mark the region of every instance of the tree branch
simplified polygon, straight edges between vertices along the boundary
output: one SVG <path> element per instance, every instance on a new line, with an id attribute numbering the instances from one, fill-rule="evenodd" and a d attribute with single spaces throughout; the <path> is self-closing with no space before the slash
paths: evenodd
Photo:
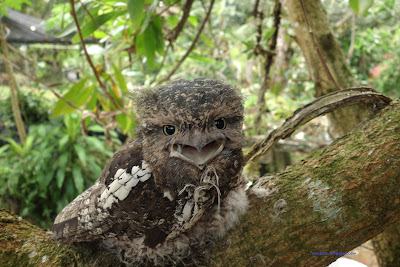
<path id="1" fill-rule="evenodd" d="M 189 16 L 193 2 L 195 1 L 193 0 L 187 0 L 183 9 L 183 13 L 181 18 L 179 22 L 174 29 L 171 30 L 168 34 L 166 38 L 170 43 L 174 42 L 182 31 L 185 24 Z"/>
<path id="2" fill-rule="evenodd" d="M 265 61 L 263 81 L 258 94 L 258 99 L 257 103 L 258 111 L 255 120 L 255 125 L 260 125 L 261 119 L 265 105 L 265 94 L 269 85 L 270 78 L 269 75 L 270 70 L 274 61 L 277 42 L 281 18 L 281 5 L 280 0 L 275 0 L 274 13 L 274 25 L 275 31 L 271 38 L 270 45 L 269 43 L 268 53 L 262 53 L 266 56 Z M 261 33 L 262 17 L 262 12 L 258 12 L 260 13 L 259 32 L 257 38 L 257 45 L 255 46 L 260 46 L 259 41 L 261 40 L 261 36 L 262 32 Z"/>
<path id="3" fill-rule="evenodd" d="M 3 58 L 7 59 L 4 63 L 8 77 L 10 89 L 12 109 L 16 125 L 19 138 L 22 144 L 25 142 L 26 137 L 26 133 L 20 111 L 18 101 L 18 86 L 15 79 L 10 61 L 8 61 L 8 48 L 5 36 L 2 22 L 0 20 L 0 42 Z"/>
<path id="4" fill-rule="evenodd" d="M 83 38 L 80 26 L 78 21 L 77 16 L 75 11 L 74 0 L 69 0 L 70 5 L 71 9 L 71 14 L 73 18 L 75 23 L 82 48 L 84 52 L 86 58 L 95 76 L 97 81 L 102 89 L 102 90 L 104 94 L 113 104 L 116 108 L 122 112 L 127 116 L 133 121 L 135 121 L 135 119 L 122 107 L 121 107 L 109 93 L 106 87 L 103 83 L 100 78 L 100 76 L 89 55 L 86 48 L 86 45 Z"/>
<path id="5" fill-rule="evenodd" d="M 336 141 L 332 145 L 313 153 L 305 159 L 279 174 L 261 179 L 251 190 L 251 204 L 247 213 L 242 219 L 239 226 L 225 239 L 224 245 L 217 246 L 213 258 L 213 266 L 226 266 L 227 261 L 233 266 L 326 266 L 342 255 L 330 255 L 331 252 L 348 252 L 381 232 L 388 226 L 400 218 L 400 126 L 400 100 L 396 100 L 376 116 L 359 127 L 352 133 Z M 312 255 L 319 252 L 327 252 L 328 255 Z"/>
<path id="6" fill-rule="evenodd" d="M 315 152 L 302 161 L 279 174 L 261 178 L 249 192 L 251 203 L 247 214 L 242 217 L 240 224 L 215 246 L 211 259 L 213 266 L 254 266 L 324 266 L 342 255 L 328 255 L 332 252 L 347 252 L 384 230 L 389 225 L 400 218 L 400 100 L 396 100 L 353 132 L 321 150 Z M 7 212 L 0 210 L 0 262 L 10 266 L 22 266 L 46 264 L 46 266 L 91 266 L 95 265 L 110 266 L 117 266 L 118 260 L 96 244 L 76 244 L 68 246 L 50 240 L 50 235 Z M 327 252 L 326 257 L 310 253 Z"/>
<path id="7" fill-rule="evenodd" d="M 171 77 L 178 69 L 183 62 L 191 52 L 194 48 L 200 36 L 207 21 L 208 20 L 212 10 L 215 0 L 212 0 L 209 7 L 208 11 L 191 45 L 184 55 L 176 65 L 172 71 L 164 78 L 160 80 L 157 84 L 158 85 L 169 80 Z"/>
<path id="8" fill-rule="evenodd" d="M 295 111 L 293 115 L 287 119 L 281 126 L 270 133 L 264 140 L 253 145 L 245 155 L 245 162 L 251 161 L 268 152 L 268 150 L 280 140 L 288 137 L 300 126 L 317 117 L 348 105 L 353 105 L 357 103 L 371 104 L 376 108 L 381 108 L 390 103 L 391 99 L 381 94 L 370 88 L 358 87 L 360 88 L 350 88 L 334 92 L 319 98 L 312 102 Z"/>

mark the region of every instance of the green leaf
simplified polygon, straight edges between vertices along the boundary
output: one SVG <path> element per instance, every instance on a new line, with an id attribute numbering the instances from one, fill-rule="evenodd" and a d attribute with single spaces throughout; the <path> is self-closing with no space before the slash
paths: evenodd
<path id="1" fill-rule="evenodd" d="M 350 7 L 354 10 L 356 14 L 360 16 L 364 16 L 367 14 L 368 10 L 372 5 L 374 2 L 374 0 L 349 0 Z"/>
<path id="2" fill-rule="evenodd" d="M 132 129 L 132 124 L 133 124 L 131 119 L 125 114 L 118 114 L 116 117 L 117 124 L 122 128 L 124 134 L 125 134 L 130 130 Z"/>
<path id="3" fill-rule="evenodd" d="M 95 137 L 87 136 L 86 139 L 89 145 L 95 150 L 100 151 L 98 152 L 103 152 L 105 149 L 103 143 Z"/>
<path id="4" fill-rule="evenodd" d="M 0 139 L 5 141 L 9 143 L 11 145 L 11 149 L 17 153 L 18 155 L 23 156 L 24 156 L 24 150 L 22 145 L 17 143 L 16 141 L 11 138 L 7 137 L 0 137 Z"/>
<path id="5" fill-rule="evenodd" d="M 7 144 L 8 145 L 4 145 L 0 147 L 0 157 L 4 152 L 5 154 L 6 150 L 11 146 Z"/>
<path id="6" fill-rule="evenodd" d="M 31 5 L 31 1 L 27 0 L 10 0 L 6 1 L 2 0 L 4 1 L 0 1 L 0 12 L 1 14 L 6 16 L 7 18 L 7 14 L 6 9 L 10 8 L 16 10 L 21 10 L 23 4 L 25 4 L 29 6 Z"/>
<path id="7" fill-rule="evenodd" d="M 61 150 L 63 150 L 65 146 L 68 142 L 69 141 L 69 137 L 68 135 L 64 135 L 59 141 L 58 143 L 60 151 Z"/>
<path id="8" fill-rule="evenodd" d="M 129 93 L 126 83 L 125 79 L 121 72 L 117 66 L 113 64 L 114 74 L 116 80 L 121 91 L 122 92 L 126 94 Z"/>
<path id="9" fill-rule="evenodd" d="M 68 154 L 64 153 L 66 154 L 63 154 L 58 158 L 57 163 L 58 167 L 56 175 L 57 185 L 58 188 L 61 188 L 63 185 L 65 177 L 65 171 L 67 167 L 68 159 Z"/>
<path id="10" fill-rule="evenodd" d="M 97 124 L 93 124 L 94 125 L 90 125 L 88 128 L 89 131 L 98 132 L 103 133 L 104 131 L 104 127 L 100 126 L 102 125 Z"/>
<path id="11" fill-rule="evenodd" d="M 94 89 L 89 101 L 87 105 L 86 104 L 86 109 L 89 110 L 95 110 L 97 105 L 97 98 L 99 94 L 98 93 L 96 89 Z"/>
<path id="12" fill-rule="evenodd" d="M 355 12 L 356 13 L 358 14 L 359 10 L 359 0 L 349 0 L 349 4 L 350 6 Z"/>
<path id="13" fill-rule="evenodd" d="M 208 37 L 203 34 L 201 34 L 200 37 L 209 47 L 214 48 L 215 46 Z"/>
<path id="14" fill-rule="evenodd" d="M 158 5 L 159 0 L 153 0 L 153 2 L 149 8 L 147 12 L 146 17 L 143 23 L 142 28 L 140 33 L 142 33 L 147 27 L 149 23 L 155 9 Z"/>
<path id="15" fill-rule="evenodd" d="M 126 14 L 126 10 L 121 10 L 117 11 L 114 11 L 99 15 L 93 16 L 92 17 L 88 22 L 81 27 L 81 33 L 84 40 L 88 37 L 97 30 L 97 29 L 108 21 L 112 21 L 119 16 L 124 14 L 125 12 Z M 72 43 L 76 43 L 80 42 L 80 38 L 78 34 L 78 33 L 71 39 Z"/>
<path id="16" fill-rule="evenodd" d="M 142 56 L 145 55 L 147 59 L 147 64 L 151 70 L 154 65 L 154 59 L 156 51 L 163 55 L 164 51 L 164 44 L 162 32 L 162 21 L 160 16 L 156 16 L 151 22 L 144 32 L 136 37 L 136 47 L 138 56 Z"/>
<path id="17" fill-rule="evenodd" d="M 95 86 L 84 87 L 85 84 L 87 80 L 87 78 L 85 78 L 80 81 L 72 86 L 70 90 L 64 95 L 64 98 L 68 100 L 76 106 L 79 107 L 86 103 L 86 102 L 92 94 L 95 89 Z M 68 104 L 68 103 L 61 99 L 59 99 L 55 106 L 53 113 L 53 117 L 55 118 L 61 115 L 71 113 L 76 110 Z"/>
<path id="18" fill-rule="evenodd" d="M 77 154 L 80 161 L 82 162 L 83 166 L 86 166 L 87 160 L 85 149 L 77 144 L 74 144 L 74 149 L 76 153 Z"/>
<path id="19" fill-rule="evenodd" d="M 208 63 L 215 63 L 216 61 L 217 60 L 201 56 L 191 55 L 187 57 L 203 62 Z"/>
<path id="20" fill-rule="evenodd" d="M 25 140 L 23 147 L 23 151 L 24 155 L 27 155 L 31 150 L 33 146 L 34 139 L 34 135 L 28 135 Z"/>
<path id="21" fill-rule="evenodd" d="M 162 23 L 162 19 L 160 16 L 156 16 L 153 20 L 151 26 L 152 24 L 153 29 L 153 33 L 155 38 L 156 43 L 156 51 L 161 55 L 165 54 L 164 53 L 164 39 L 162 31 L 162 27 L 163 27 Z"/>
<path id="22" fill-rule="evenodd" d="M 37 177 L 40 177 L 39 182 L 41 188 L 46 188 L 49 184 L 53 177 L 54 173 L 54 167 L 53 169 L 49 169 L 43 172 L 38 174 Z"/>
<path id="23" fill-rule="evenodd" d="M 275 30 L 275 27 L 272 28 L 268 31 L 266 33 L 264 37 L 264 40 L 269 40 L 275 32 L 276 28 Z"/>
<path id="24" fill-rule="evenodd" d="M 74 113 L 64 116 L 64 124 L 66 128 L 70 141 L 73 143 L 75 142 L 76 138 L 79 134 L 80 124 L 80 118 L 81 118 L 80 114 Z"/>
<path id="25" fill-rule="evenodd" d="M 139 29 L 144 15 L 144 8 L 145 0 L 128 0 L 127 5 L 129 14 L 135 30 Z"/>
<path id="26" fill-rule="evenodd" d="M 72 167 L 72 171 L 73 179 L 75 186 L 78 192 L 82 192 L 84 188 L 84 181 L 82 173 L 80 168 L 79 165 L 75 164 Z"/>
<path id="27" fill-rule="evenodd" d="M 75 22 L 73 21 L 71 21 L 68 25 L 54 35 L 54 37 L 59 38 L 67 37 L 69 35 L 77 31 L 76 28 Z M 87 16 L 87 14 L 85 10 L 79 2 L 76 9 L 76 12 L 79 25 L 83 25 L 82 24 L 84 20 Z M 97 12 L 98 11 L 97 7 L 94 11 L 93 9 L 92 12 L 96 11 Z M 67 8 L 68 10 L 70 9 L 68 8 Z"/>
<path id="28" fill-rule="evenodd" d="M 60 188 L 61 188 L 64 182 L 65 176 L 65 170 L 64 168 L 60 168 L 57 170 L 56 177 L 57 187 Z"/>
<path id="29" fill-rule="evenodd" d="M 198 23 L 197 17 L 195 16 L 189 16 L 188 19 L 189 23 L 193 25 L 195 27 L 197 27 Z"/>

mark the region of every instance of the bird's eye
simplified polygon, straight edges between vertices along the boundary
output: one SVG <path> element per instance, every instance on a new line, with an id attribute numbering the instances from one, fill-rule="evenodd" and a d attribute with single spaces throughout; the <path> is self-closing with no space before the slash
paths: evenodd
<path id="1" fill-rule="evenodd" d="M 166 125 L 163 127 L 163 131 L 165 135 L 170 136 L 175 134 L 176 133 L 176 129 L 175 126 L 170 125 Z"/>
<path id="2" fill-rule="evenodd" d="M 216 127 L 216 128 L 221 130 L 226 128 L 226 122 L 224 118 L 221 118 L 214 121 L 214 127 Z"/>

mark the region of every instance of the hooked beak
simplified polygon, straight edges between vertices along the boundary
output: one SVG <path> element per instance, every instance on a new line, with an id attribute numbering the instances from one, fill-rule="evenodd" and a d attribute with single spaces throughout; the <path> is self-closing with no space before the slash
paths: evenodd
<path id="1" fill-rule="evenodd" d="M 204 140 L 195 142 L 196 141 L 188 142 L 186 139 L 185 142 L 178 143 L 176 142 L 170 146 L 170 157 L 174 157 L 179 158 L 198 167 L 201 171 L 205 165 L 211 161 L 220 154 L 224 147 L 225 143 L 224 139 L 211 140 L 206 143 L 205 137 L 201 137 L 197 136 L 196 140 Z"/>

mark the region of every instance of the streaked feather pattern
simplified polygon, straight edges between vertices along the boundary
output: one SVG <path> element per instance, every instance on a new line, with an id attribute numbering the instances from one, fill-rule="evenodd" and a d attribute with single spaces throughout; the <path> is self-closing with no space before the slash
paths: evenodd
<path id="1" fill-rule="evenodd" d="M 199 79 L 192 81 L 181 80 L 152 91 L 146 91 L 135 97 L 137 113 L 140 119 L 140 123 L 136 130 L 137 137 L 120 148 L 110 160 L 94 185 L 80 195 L 62 210 L 55 220 L 52 231 L 54 239 L 64 242 L 88 242 L 100 240 L 103 245 L 119 255 L 122 262 L 128 265 L 167 265 L 192 262 L 200 254 L 204 257 L 209 246 L 209 242 L 222 235 L 234 224 L 247 208 L 247 198 L 245 192 L 245 180 L 242 175 L 243 159 L 241 150 L 243 143 L 243 109 L 241 96 L 230 86 L 220 82 L 206 79 Z M 178 130 L 176 134 L 169 136 L 163 133 L 163 125 L 171 125 Z M 220 129 L 213 126 L 215 120 L 222 118 L 225 127 Z"/>

